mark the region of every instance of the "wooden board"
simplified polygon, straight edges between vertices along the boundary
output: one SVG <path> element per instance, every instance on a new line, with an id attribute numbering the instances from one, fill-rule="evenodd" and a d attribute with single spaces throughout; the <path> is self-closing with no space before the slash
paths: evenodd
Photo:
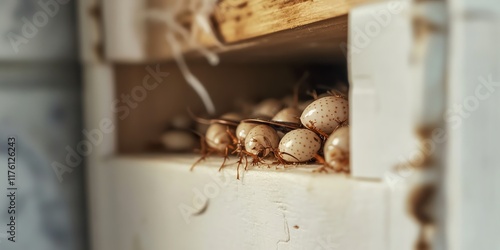
<path id="1" fill-rule="evenodd" d="M 346 13 L 338 15 L 332 15 L 324 19 L 319 18 L 313 23 L 304 21 L 304 25 L 295 24 L 291 27 L 285 26 L 273 29 L 261 30 L 258 35 L 251 37 L 242 37 L 235 40 L 228 40 L 230 34 L 236 28 L 217 21 L 214 25 L 218 26 L 215 36 L 199 32 L 197 38 L 200 44 L 215 51 L 222 56 L 222 61 L 233 62 L 257 62 L 262 61 L 285 62 L 328 62 L 345 60 L 345 51 L 342 51 L 342 44 L 347 42 L 348 20 Z M 164 60 L 171 58 L 172 54 L 170 47 L 167 43 L 165 37 L 166 31 L 165 26 L 157 23 L 149 23 L 148 28 L 148 49 L 147 54 L 150 61 Z M 266 20 L 256 21 L 250 19 L 247 24 L 241 29 L 254 29 L 267 26 Z M 184 45 L 183 50 L 190 59 L 198 58 L 199 53 Z M 215 46 L 217 37 L 223 45 L 222 47 Z M 309 16 L 308 10 L 297 10 L 304 11 L 301 15 Z M 220 15 L 220 5 L 215 12 L 215 16 Z"/>
<path id="2" fill-rule="evenodd" d="M 197 166 L 191 173 L 188 169 L 197 156 L 193 155 L 178 156 L 172 155 L 160 157 L 151 156 L 137 157 L 119 157 L 107 161 L 109 173 L 108 187 L 113 192 L 108 202 L 112 207 L 113 215 L 105 220 L 114 228 L 111 249 L 129 250 L 136 249 L 287 249 L 292 250 L 313 249 L 388 250 L 387 233 L 385 228 L 388 218 L 388 199 L 390 195 L 388 188 L 383 182 L 359 181 L 344 175 L 332 174 L 312 174 L 311 170 L 301 169 L 276 170 L 272 169 L 253 169 L 245 173 L 240 181 L 235 178 L 236 172 L 234 164 L 218 172 L 222 159 L 212 158 Z"/>
<path id="3" fill-rule="evenodd" d="M 342 46 L 347 43 L 348 23 L 347 14 L 339 17 L 317 22 L 312 24 L 278 32 L 271 34 L 248 40 L 242 43 L 228 45 L 224 48 L 217 51 L 221 54 L 222 60 L 230 62 L 256 62 L 264 60 L 268 62 L 293 62 L 306 63 L 311 62 L 315 63 L 320 62 L 338 62 L 345 63 L 346 53 Z"/>
<path id="4" fill-rule="evenodd" d="M 500 241 L 498 236 L 500 231 L 500 159 L 498 155 L 500 147 L 500 134 L 497 130 L 500 126 L 500 66 L 498 45 L 500 41 L 500 32 L 498 28 L 500 17 L 500 7 L 497 1 L 493 2 L 468 0 L 456 0 L 445 3 L 460 7 L 448 12 L 454 17 L 450 21 L 451 30 L 448 38 L 450 50 L 447 59 L 449 63 L 446 73 L 448 101 L 447 107 L 461 106 L 460 111 L 454 111 L 448 118 L 447 128 L 449 132 L 449 153 L 446 160 L 447 163 L 441 188 L 446 191 L 446 205 L 440 208 L 440 213 L 447 217 L 439 221 L 438 228 L 444 228 L 441 240 L 450 249 L 462 250 L 469 249 L 500 249 Z M 468 17 L 478 13 L 487 13 L 490 17 L 482 22 Z"/>
<path id="5" fill-rule="evenodd" d="M 320 0 L 310 1 L 232 0 L 223 0 L 216 7 L 212 18 L 215 34 L 203 33 L 198 25 L 193 26 L 195 37 L 199 44 L 207 48 L 212 48 L 222 53 L 229 51 L 236 52 L 237 56 L 224 58 L 229 61 L 251 56 L 253 61 L 258 60 L 263 61 L 271 58 L 277 61 L 300 60 L 304 58 L 316 60 L 317 55 L 324 55 L 318 59 L 329 58 L 344 59 L 339 44 L 347 41 L 347 15 L 350 9 L 360 4 L 375 1 L 373 0 Z M 167 43 L 165 36 L 167 31 L 165 24 L 145 19 L 142 15 L 149 10 L 168 11 L 176 1 L 168 0 L 131 0 L 123 1 L 112 0 L 104 2 L 104 24 L 107 31 L 105 38 L 106 58 L 111 61 L 133 63 L 172 60 L 171 46 Z M 184 26 L 189 27 L 193 19 L 182 11 L 177 18 L 182 20 Z M 193 48 L 185 44 L 181 44 L 182 50 L 186 53 L 193 55 Z M 223 44 L 222 48 L 216 46 L 218 40 Z"/>
<path id="6" fill-rule="evenodd" d="M 289 29 L 348 14 L 349 10 L 353 7 L 362 3 L 371 2 L 368 0 L 280 0 L 275 1 L 265 0 L 224 0 L 219 3 L 214 15 L 217 24 L 221 35 L 225 42 L 232 43 Z"/>

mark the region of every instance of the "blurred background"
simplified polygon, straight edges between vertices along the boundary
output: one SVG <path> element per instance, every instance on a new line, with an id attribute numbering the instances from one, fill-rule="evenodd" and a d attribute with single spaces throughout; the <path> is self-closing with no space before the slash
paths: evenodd
<path id="1" fill-rule="evenodd" d="M 39 1 L 25 0 L 21 1 L 7 0 L 0 3 L 0 132 L 2 140 L 0 157 L 3 163 L 7 164 L 7 137 L 15 137 L 17 154 L 16 181 L 17 192 L 16 203 L 16 244 L 9 241 L 10 236 L 6 229 L 12 215 L 8 213 L 10 200 L 6 192 L 8 186 L 7 168 L 2 168 L 0 176 L 0 187 L 2 191 L 0 198 L 0 223 L 2 227 L 0 234 L 0 249 L 11 250 L 24 250 L 33 249 L 54 250 L 87 249 L 86 215 L 83 180 L 84 174 L 83 163 L 78 165 L 64 182 L 59 181 L 51 164 L 55 161 L 63 162 L 67 154 L 65 149 L 68 145 L 74 147 L 80 139 L 82 126 L 81 107 L 81 83 L 80 64 L 78 60 L 78 33 L 76 17 L 76 5 L 74 1 L 61 6 L 59 10 L 51 9 L 52 13 L 40 15 L 44 7 Z"/>
<path id="2" fill-rule="evenodd" d="M 256 0 L 0 0 L 0 250 L 86 250 L 243 249 L 450 250 L 500 250 L 500 162 L 498 156 L 500 148 L 500 59 L 500 3 L 496 0 L 413 1 L 409 0 L 317 0 L 311 1 Z M 349 98 L 350 158 L 349 172 L 320 175 L 300 168 L 247 171 L 243 180 L 236 180 L 235 164 L 218 173 L 221 158 L 214 157 L 190 172 L 190 167 L 201 155 L 193 153 L 200 145 L 195 132 L 205 134 L 207 127 L 195 123 L 186 110 L 203 117 L 218 117 L 233 110 L 249 118 L 268 103 L 277 104 L 276 112 L 294 101 L 296 88 L 301 113 L 318 96 L 325 96 L 330 89 Z M 16 157 L 15 183 L 7 169 L 12 147 L 7 140 L 15 137 Z M 16 186 L 15 221 L 10 212 L 12 186 Z M 13 220 L 16 224 L 16 243 L 9 231 Z M 294 88 L 304 75 L 309 75 L 300 87 Z"/>

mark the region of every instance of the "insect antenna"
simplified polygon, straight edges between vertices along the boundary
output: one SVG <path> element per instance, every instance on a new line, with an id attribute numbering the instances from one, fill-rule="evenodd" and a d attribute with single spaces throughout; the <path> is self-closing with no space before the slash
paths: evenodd
<path id="1" fill-rule="evenodd" d="M 327 93 L 332 96 L 341 98 L 345 100 L 348 100 L 348 97 L 341 92 L 335 89 L 330 89 L 332 90 L 328 90 Z"/>
<path id="2" fill-rule="evenodd" d="M 315 100 L 319 99 L 318 98 L 318 95 L 316 90 L 308 90 L 307 89 L 306 94 L 310 96 Z"/>
<path id="3" fill-rule="evenodd" d="M 307 126 L 308 128 L 309 129 L 314 132 L 318 134 L 322 137 L 323 141 L 325 141 L 328 137 L 329 135 L 319 129 L 315 126 L 315 122 L 313 121 L 309 121 L 309 126 Z"/>
<path id="4" fill-rule="evenodd" d="M 293 158 L 299 162 L 299 159 L 297 158 L 293 155 L 289 153 L 285 152 L 281 152 L 278 150 L 274 152 L 274 154 L 277 160 L 277 162 L 272 163 L 274 164 L 283 165 L 283 166 L 287 165 L 291 165 L 292 163 L 288 161 L 286 161 L 283 157 L 283 155 L 287 155 Z"/>

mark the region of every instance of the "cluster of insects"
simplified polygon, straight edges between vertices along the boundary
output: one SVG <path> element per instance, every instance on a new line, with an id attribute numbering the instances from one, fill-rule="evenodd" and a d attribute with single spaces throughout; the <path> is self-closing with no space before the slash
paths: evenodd
<path id="1" fill-rule="evenodd" d="M 274 99 L 266 99 L 259 103 L 253 108 L 249 118 L 243 117 L 237 113 L 229 113 L 215 119 L 205 119 L 194 117 L 197 122 L 208 126 L 204 134 L 200 135 L 201 145 L 201 157 L 192 165 L 191 169 L 211 155 L 218 155 L 224 158 L 220 170 L 226 166 L 230 155 L 234 155 L 237 159 L 237 178 L 239 179 L 241 166 L 245 171 L 250 166 L 262 166 L 281 165 L 286 166 L 302 164 L 321 164 L 313 171 L 320 172 L 328 172 L 329 170 L 337 172 L 349 172 L 349 110 L 347 96 L 335 91 L 330 91 L 320 96 L 315 95 L 313 100 L 298 102 L 297 98 L 293 101 L 285 102 Z"/>

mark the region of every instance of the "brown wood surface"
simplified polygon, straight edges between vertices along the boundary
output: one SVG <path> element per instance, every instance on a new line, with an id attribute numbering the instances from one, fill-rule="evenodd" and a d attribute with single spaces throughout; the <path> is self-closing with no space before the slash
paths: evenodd
<path id="1" fill-rule="evenodd" d="M 165 63 L 160 65 L 160 71 L 170 73 L 157 87 L 147 91 L 144 100 L 136 102 L 133 108 L 129 108 L 129 115 L 122 119 L 118 117 L 122 114 L 117 112 L 118 130 L 118 152 L 122 154 L 149 152 L 151 144 L 158 142 L 161 135 L 170 120 L 177 115 L 187 115 L 187 109 L 200 116 L 206 116 L 206 112 L 200 99 L 193 90 L 186 82 L 174 63 Z M 235 110 L 235 103 L 244 100 L 257 100 L 267 97 L 274 97 L 279 98 L 292 93 L 294 83 L 300 76 L 290 66 L 271 64 L 246 65 L 240 64 L 224 64 L 218 67 L 212 67 L 204 63 L 194 63 L 189 66 L 207 89 L 213 99 L 218 113 L 220 114 Z M 141 88 L 144 78 L 149 73 L 146 69 L 147 65 L 131 64 L 118 64 L 114 66 L 116 86 L 116 98 L 119 106 L 124 106 L 123 96 L 132 96 L 135 88 Z M 149 79 L 151 85 L 155 79 Z M 149 65 L 154 69 L 156 65 Z"/>
<path id="2" fill-rule="evenodd" d="M 222 37 L 225 42 L 231 43 L 270 34 L 276 32 L 294 28 L 320 21 L 348 14 L 349 10 L 353 7 L 362 3 L 371 2 L 368 0 L 224 0 L 219 3 L 214 15 Z"/>
<path id="3" fill-rule="evenodd" d="M 347 15 L 342 16 L 317 22 L 312 24 L 274 33 L 256 38 L 250 39 L 245 42 L 237 44 L 229 45 L 218 51 L 222 58 L 222 61 L 233 62 L 259 62 L 264 61 L 268 62 L 305 63 L 336 62 L 345 63 L 345 44 L 347 43 L 348 27 Z"/>
<path id="4" fill-rule="evenodd" d="M 332 61 L 346 60 L 340 44 L 347 42 L 347 14 L 352 7 L 373 0 L 247 0 L 222 0 L 217 6 L 214 12 L 213 23 L 216 31 L 215 35 L 202 33 L 197 26 L 198 41 L 204 46 L 212 48 L 222 55 L 223 59 L 230 62 L 237 61 L 247 62 L 254 61 Z M 172 56 L 170 49 L 165 38 L 166 27 L 159 23 L 152 22 L 148 25 L 147 34 L 147 48 L 149 61 L 159 61 L 170 60 Z M 148 8 L 167 9 L 172 6 L 172 0 L 148 0 Z M 191 57 L 196 57 L 191 48 L 184 43 L 183 50 Z M 222 48 L 215 46 L 216 39 L 225 44 Z M 191 21 L 190 17 L 184 17 L 183 21 L 187 26 Z"/>

